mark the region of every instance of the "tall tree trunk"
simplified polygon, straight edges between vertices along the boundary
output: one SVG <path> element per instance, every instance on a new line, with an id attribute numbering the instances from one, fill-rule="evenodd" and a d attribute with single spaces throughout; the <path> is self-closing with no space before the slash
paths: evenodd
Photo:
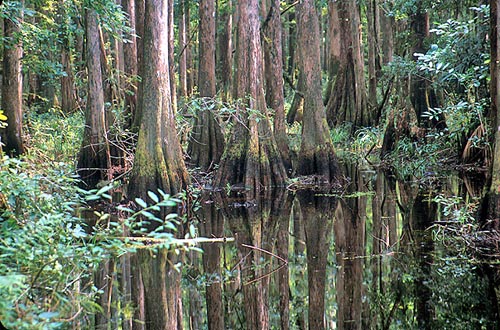
<path id="1" fill-rule="evenodd" d="M 379 0 L 369 0 L 367 5 L 366 14 L 368 25 L 368 99 L 368 104 L 370 108 L 370 112 L 375 114 L 375 108 L 376 110 L 378 105 L 377 94 L 377 86 L 381 68 L 380 59 L 380 21 Z M 379 119 L 374 116 L 374 123 L 378 123 Z"/>
<path id="2" fill-rule="evenodd" d="M 232 1 L 228 0 L 224 1 L 220 0 L 218 2 L 218 11 L 219 15 L 217 19 L 220 26 L 220 33 L 217 34 L 217 64 L 217 77 L 220 85 L 218 89 L 220 92 L 224 101 L 230 99 L 230 95 L 232 76 L 233 49 L 232 34 L 233 19 L 232 6 Z"/>
<path id="3" fill-rule="evenodd" d="M 186 19 L 186 7 L 189 6 L 189 0 L 180 0 L 179 5 L 179 12 L 180 10 L 178 25 L 179 32 L 178 38 L 180 52 L 179 57 L 179 91 L 178 93 L 180 98 L 184 99 L 188 97 L 187 88 L 187 63 L 186 58 L 187 58 L 185 50 L 186 50 L 188 39 L 187 30 L 187 26 L 189 23 Z"/>
<path id="4" fill-rule="evenodd" d="M 332 16 L 332 22 L 338 22 L 338 28 L 340 40 L 340 54 L 338 72 L 336 77 L 328 77 L 336 80 L 332 85 L 333 90 L 330 93 L 330 97 L 327 104 L 327 118 L 330 126 L 342 124 L 347 122 L 353 125 L 353 128 L 369 126 L 373 123 L 373 117 L 368 108 L 367 103 L 367 93 L 365 84 L 364 67 L 364 60 L 361 45 L 359 8 L 356 0 L 341 1 L 333 2 L 331 13 L 338 13 L 338 19 Z M 335 30 L 335 26 L 331 29 Z"/>
<path id="5" fill-rule="evenodd" d="M 171 98 L 172 107 L 175 114 L 177 111 L 177 93 L 176 74 L 175 67 L 174 63 L 176 63 L 175 54 L 175 49 L 174 44 L 175 46 L 174 23 L 174 0 L 169 0 L 169 10 L 168 14 L 169 26 L 168 32 L 169 50 L 169 61 L 172 65 L 169 66 L 170 74 Z"/>
<path id="6" fill-rule="evenodd" d="M 23 19 L 23 13 L 24 1 L 20 1 L 21 5 L 19 11 L 12 13 L 12 17 L 7 16 L 3 18 L 4 26 L 4 34 L 3 41 L 4 45 L 3 54 L 2 93 L 1 107 L 7 117 L 7 127 L 0 129 L 0 143 L 4 144 L 3 151 L 8 154 L 16 156 L 23 154 L 25 150 L 22 138 L 23 130 L 22 91 L 22 84 L 21 59 L 23 54 L 20 36 L 20 30 Z"/>
<path id="7" fill-rule="evenodd" d="M 302 136 L 297 173 L 304 175 L 317 174 L 323 176 L 326 181 L 333 181 L 339 175 L 338 166 L 332 143 L 330 139 L 322 98 L 319 36 L 319 24 L 316 9 L 312 0 L 303 0 L 297 7 L 298 14 L 297 25 L 298 66 L 301 74 L 304 79 L 303 90 L 300 90 L 304 97 L 304 110 L 302 130 Z"/>
<path id="8" fill-rule="evenodd" d="M 313 191 L 307 190 L 303 190 L 296 193 L 299 200 L 303 217 L 305 233 L 309 298 L 309 310 L 308 315 L 309 325 L 309 329 L 316 329 L 321 330 L 326 328 L 324 314 L 325 316 L 326 275 L 326 271 L 329 243 L 332 232 L 334 206 L 337 201 L 333 198 L 324 196 L 316 197 Z"/>
<path id="9" fill-rule="evenodd" d="M 86 110 L 86 121 L 82 145 L 79 153 L 79 157 L 77 167 L 77 171 L 87 188 L 94 188 L 100 180 L 109 180 L 108 168 L 111 168 L 111 164 L 106 122 L 104 101 L 103 82 L 101 68 L 101 51 L 98 22 L 98 15 L 94 9 L 88 8 L 86 11 L 86 29 L 87 51 L 88 87 Z"/>
<path id="10" fill-rule="evenodd" d="M 140 127 L 142 118 L 142 108 L 140 105 L 142 101 L 141 99 L 142 95 L 143 81 L 142 82 L 143 73 L 144 43 L 143 41 L 145 37 L 144 31 L 145 17 L 145 0 L 135 0 L 135 11 L 136 17 L 135 24 L 137 48 L 137 64 L 138 74 L 141 78 L 137 85 L 137 89 L 136 112 L 133 118 L 132 127 L 133 131 L 138 131 Z"/>
<path id="11" fill-rule="evenodd" d="M 224 329 L 224 308 L 222 290 L 221 248 L 220 244 L 216 243 L 203 243 L 202 246 L 204 252 L 202 256 L 204 272 L 208 282 L 206 289 L 207 323 L 209 330 L 213 330 Z M 202 219 L 205 221 L 201 224 L 200 232 L 203 237 L 223 237 L 224 233 L 224 218 L 220 212 L 213 203 L 206 203 L 211 197 L 202 195 L 201 206 Z"/>
<path id="12" fill-rule="evenodd" d="M 137 86 L 138 64 L 138 53 L 136 31 L 136 0 L 123 0 L 122 5 L 128 16 L 128 21 L 131 32 L 124 36 L 127 41 L 123 46 L 123 54 L 125 66 L 126 83 L 125 86 L 126 90 L 125 95 L 125 109 L 127 117 L 126 128 L 130 128 L 132 126 L 136 112 L 137 102 L 137 93 L 138 91 Z"/>
<path id="13" fill-rule="evenodd" d="M 491 102 L 490 115 L 491 124 L 494 128 L 494 147 L 493 162 L 491 166 L 491 181 L 487 195 L 488 201 L 488 209 L 486 215 L 485 223 L 489 220 L 494 220 L 488 225 L 496 230 L 500 230 L 500 140 L 500 80 L 500 25 L 500 6 L 496 0 L 490 0 L 490 38 L 491 42 L 490 55 L 491 60 L 490 65 L 491 78 L 490 87 Z"/>
<path id="14" fill-rule="evenodd" d="M 169 24 L 173 23 L 169 18 L 169 0 L 150 0 L 145 3 L 144 36 L 143 42 L 144 48 L 143 57 L 148 60 L 142 62 L 143 85 L 148 88 L 141 88 L 140 105 L 142 116 L 134 162 L 129 182 L 129 197 L 133 199 L 139 197 L 149 202 L 153 202 L 148 196 L 148 191 L 156 191 L 160 189 L 167 193 L 174 195 L 186 188 L 189 181 L 180 145 L 175 127 L 174 114 L 172 106 L 169 61 Z M 145 320 L 147 329 L 163 329 L 168 330 L 177 329 L 180 325 L 180 310 L 181 306 L 176 296 L 179 292 L 180 281 L 178 272 L 173 266 L 177 261 L 175 254 L 160 249 L 154 257 L 150 251 L 140 251 L 138 256 L 142 278 L 144 285 L 145 307 Z"/>
<path id="15" fill-rule="evenodd" d="M 220 187 L 229 184 L 243 184 L 246 188 L 257 191 L 273 186 L 282 186 L 286 178 L 286 173 L 271 129 L 263 90 L 264 72 L 264 65 L 261 44 L 259 10 L 259 0 L 243 0 L 238 3 L 238 10 L 239 18 L 237 28 L 237 51 L 235 89 L 235 99 L 239 102 L 236 115 L 238 119 L 234 125 L 218 171 L 215 180 L 215 185 Z"/>
<path id="16" fill-rule="evenodd" d="M 411 101 L 415 110 L 419 126 L 423 128 L 431 128 L 444 129 L 446 125 L 444 116 L 441 114 L 437 120 L 434 116 L 430 118 L 426 115 L 430 108 L 435 108 L 438 106 L 437 102 L 437 98 L 433 89 L 431 88 L 430 83 L 425 77 L 416 74 L 411 77 L 410 94 Z M 422 3 L 419 2 L 414 14 L 410 18 L 410 25 L 414 36 L 413 45 L 411 50 L 411 54 L 426 53 L 424 42 L 429 35 L 429 14 L 425 10 Z M 413 54 L 415 62 L 417 59 Z"/>
<path id="17" fill-rule="evenodd" d="M 192 163 L 205 171 L 212 169 L 214 165 L 218 163 L 223 152 L 224 146 L 224 137 L 221 129 L 212 111 L 212 107 L 207 106 L 206 109 L 201 108 L 196 116 L 190 141 L 188 150 Z M 215 32 L 215 0 L 200 0 L 199 15 L 200 19 L 199 28 L 199 67 L 198 76 L 200 97 L 208 98 L 206 104 L 209 105 L 216 94 L 215 61 L 215 43 L 216 39 Z"/>
<path id="18" fill-rule="evenodd" d="M 283 73 L 282 50 L 282 29 L 280 11 L 280 0 L 271 0 L 269 8 L 265 8 L 267 16 L 266 20 L 263 25 L 265 63 L 266 95 L 267 106 L 274 110 L 275 114 L 274 119 L 274 133 L 284 166 L 289 174 L 292 170 L 292 166 L 289 151 L 288 140 L 286 131 L 284 99 Z"/>

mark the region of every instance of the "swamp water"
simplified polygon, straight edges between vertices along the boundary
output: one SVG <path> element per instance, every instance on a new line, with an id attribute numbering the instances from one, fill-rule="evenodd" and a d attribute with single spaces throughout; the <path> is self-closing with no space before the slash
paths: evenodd
<path id="1" fill-rule="evenodd" d="M 498 271 L 493 265 L 499 261 L 480 262 L 467 256 L 463 240 L 450 239 L 438 224 L 453 220 L 443 217 L 443 205 L 434 201 L 436 196 L 460 196 L 465 200 L 473 200 L 476 193 L 469 183 L 455 177 L 436 179 L 424 186 L 397 181 L 379 171 L 371 169 L 360 170 L 353 165 L 344 169 L 349 182 L 341 194 L 325 194 L 313 189 L 292 191 L 275 191 L 257 198 L 244 197 L 244 193 L 210 193 L 201 195 L 199 208 L 191 219 L 197 224 L 199 237 L 228 238 L 227 242 L 199 244 L 205 253 L 190 251 L 182 259 L 181 291 L 171 291 L 174 300 L 182 299 L 183 329 L 468 329 L 498 329 Z M 166 278 L 157 274 L 158 279 Z"/>

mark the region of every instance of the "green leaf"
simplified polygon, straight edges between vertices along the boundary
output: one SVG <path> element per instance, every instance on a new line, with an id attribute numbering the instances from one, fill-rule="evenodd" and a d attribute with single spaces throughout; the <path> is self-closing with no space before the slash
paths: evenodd
<path id="1" fill-rule="evenodd" d="M 147 208 L 147 204 L 143 199 L 139 198 L 135 198 L 135 202 L 140 206 L 143 208 Z"/>
<path id="2" fill-rule="evenodd" d="M 150 198 L 156 203 L 160 202 L 159 201 L 159 198 L 158 197 L 154 192 L 150 191 L 147 192 L 147 193 Z"/>

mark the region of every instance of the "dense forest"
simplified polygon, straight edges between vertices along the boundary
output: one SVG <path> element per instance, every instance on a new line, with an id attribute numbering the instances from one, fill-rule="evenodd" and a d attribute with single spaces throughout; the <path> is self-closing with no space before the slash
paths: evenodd
<path id="1" fill-rule="evenodd" d="M 500 7 L 498 1 L 418 0 L 261 0 L 0 0 L 1 37 L 0 182 L 0 321 L 6 329 L 125 329 L 497 329 L 500 322 L 500 110 Z"/>

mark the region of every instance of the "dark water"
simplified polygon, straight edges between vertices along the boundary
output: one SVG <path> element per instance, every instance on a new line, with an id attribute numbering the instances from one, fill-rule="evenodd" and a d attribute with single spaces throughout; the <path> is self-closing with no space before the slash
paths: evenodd
<path id="1" fill-rule="evenodd" d="M 455 241 L 436 224 L 445 222 L 442 205 L 432 201 L 436 195 L 460 196 L 469 201 L 476 192 L 464 181 L 455 177 L 435 178 L 428 184 L 404 183 L 373 169 L 360 170 L 355 166 L 345 166 L 345 174 L 350 182 L 341 193 L 327 194 L 314 190 L 269 192 L 263 196 L 251 197 L 241 194 L 208 194 L 204 196 L 197 217 L 199 232 L 203 237 L 232 237 L 236 241 L 229 243 L 203 243 L 204 254 L 191 253 L 185 267 L 182 285 L 183 291 L 184 328 L 201 329 L 238 329 L 498 329 L 498 304 L 495 292 L 494 267 L 471 258 L 459 239 Z"/>
<path id="2" fill-rule="evenodd" d="M 499 329 L 500 272 L 498 259 L 479 257 L 469 236 L 474 236 L 474 210 L 481 197 L 482 183 L 452 175 L 438 177 L 434 175 L 419 183 L 398 181 L 391 175 L 374 168 L 359 168 L 355 165 L 344 165 L 345 184 L 341 192 L 327 193 L 315 188 L 268 191 L 255 197 L 245 190 L 201 193 L 197 210 L 189 216 L 189 221 L 196 226 L 200 237 L 219 239 L 217 243 L 203 243 L 199 246 L 204 252 L 191 251 L 176 253 L 164 249 L 154 254 L 142 249 L 136 253 L 103 263 L 95 278 L 96 287 L 104 288 L 100 303 L 106 313 L 96 314 L 93 329 L 284 329 Z M 180 273 L 174 265 L 178 263 L 182 265 Z M 146 319 L 148 323 L 136 321 Z"/>

